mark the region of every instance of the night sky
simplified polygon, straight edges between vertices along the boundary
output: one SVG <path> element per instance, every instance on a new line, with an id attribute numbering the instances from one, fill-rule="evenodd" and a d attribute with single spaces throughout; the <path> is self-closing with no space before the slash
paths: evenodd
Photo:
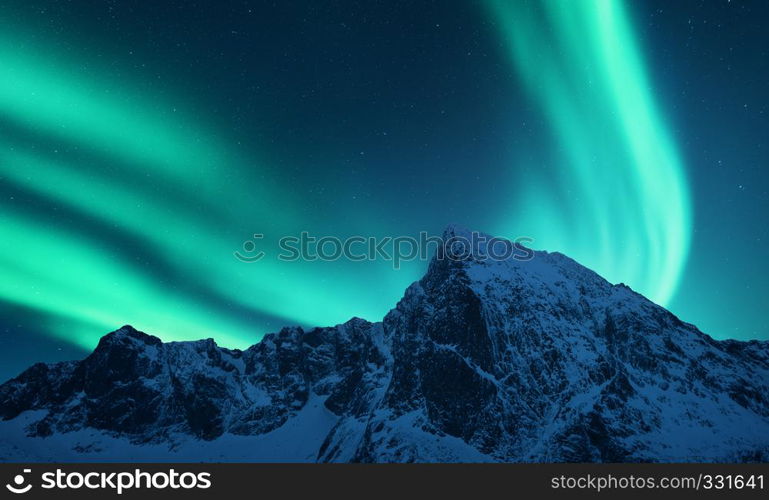
<path id="1" fill-rule="evenodd" d="M 768 339 L 769 239 L 769 3 L 761 1 L 513 1 L 252 2 L 40 1 L 5 1 L 0 9 L 0 379 L 12 376 L 33 362 L 81 358 L 106 333 L 128 323 L 169 341 L 214 337 L 221 346 L 243 348 L 284 325 L 330 325 L 358 316 L 378 321 L 427 266 L 418 260 L 393 271 L 391 262 L 280 262 L 274 243 L 283 235 L 385 236 L 439 234 L 449 222 L 504 237 L 531 236 L 535 248 L 561 251 L 615 282 L 624 282 L 717 339 Z M 267 259 L 248 265 L 232 257 L 254 233 L 263 233 Z"/>

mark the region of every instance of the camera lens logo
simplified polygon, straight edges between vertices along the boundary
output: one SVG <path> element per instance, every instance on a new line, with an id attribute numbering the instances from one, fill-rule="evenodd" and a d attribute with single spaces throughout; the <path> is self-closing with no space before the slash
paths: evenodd
<path id="1" fill-rule="evenodd" d="M 240 262 L 252 263 L 261 260 L 265 255 L 265 253 L 261 251 L 254 253 L 256 250 L 256 242 L 252 240 L 247 240 L 242 245 L 243 253 L 235 250 L 234 255 Z M 254 234 L 254 239 L 258 241 L 264 238 L 264 234 Z"/>
<path id="2" fill-rule="evenodd" d="M 6 484 L 6 488 L 13 493 L 18 494 L 22 494 L 28 492 L 32 487 L 31 483 L 26 485 L 27 486 L 22 486 L 26 480 L 25 476 L 21 474 L 17 474 L 13 479 L 13 484 Z M 31 473 L 31 469 L 24 469 L 23 472 L 25 474 Z"/>

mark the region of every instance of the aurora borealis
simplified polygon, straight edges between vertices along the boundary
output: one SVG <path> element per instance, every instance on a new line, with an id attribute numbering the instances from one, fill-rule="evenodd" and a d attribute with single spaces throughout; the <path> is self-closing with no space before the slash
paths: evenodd
<path id="1" fill-rule="evenodd" d="M 34 361 L 64 359 L 94 347 L 101 335 L 126 323 L 169 340 L 214 337 L 221 346 L 242 348 L 286 324 L 328 325 L 356 316 L 379 320 L 427 265 L 412 261 L 396 272 L 390 262 L 240 262 L 231 255 L 255 233 L 264 233 L 266 250 L 281 236 L 298 234 L 388 236 L 437 233 L 450 222 L 508 237 L 531 236 L 536 248 L 561 251 L 615 282 L 624 282 L 717 338 L 769 338 L 761 312 L 769 297 L 765 251 L 768 206 L 766 80 L 769 75 L 761 16 L 744 6 L 662 2 L 628 3 L 615 0 L 541 1 L 488 0 L 484 2 L 395 2 L 385 5 L 250 2 L 194 3 L 108 2 L 78 6 L 49 1 L 7 2 L 0 10 L 0 274 L 0 295 L 7 376 Z"/>
<path id="2" fill-rule="evenodd" d="M 4 185 L 27 200 L 42 199 L 45 206 L 36 209 L 11 197 L 2 225 L 13 238 L 5 239 L 1 255 L 4 279 L 1 293 L 6 302 L 30 308 L 52 318 L 45 331 L 89 350 L 103 333 L 119 323 L 137 323 L 169 340 L 215 336 L 224 346 L 247 347 L 266 329 L 259 317 L 275 315 L 287 323 L 338 322 L 352 298 L 341 291 L 316 296 L 301 289 L 318 279 L 310 273 L 263 263 L 254 276 L 232 257 L 232 252 L 248 233 L 237 225 L 265 230 L 290 229 L 292 201 L 275 185 L 266 190 L 265 183 L 251 167 L 258 161 L 237 159 L 232 149 L 216 144 L 215 133 L 195 128 L 193 118 L 178 116 L 176 107 L 122 91 L 121 85 L 93 74 L 85 78 L 58 65 L 60 60 L 26 44 L 24 57 L 15 53 L 13 40 L 2 42 L 4 67 L 2 98 L 5 119 L 15 137 L 3 137 L 0 161 Z M 120 238 L 130 238 L 149 259 L 139 263 L 120 248 Z M 51 210 L 65 210 L 80 221 L 75 228 L 64 230 Z M 81 225 L 114 233 L 107 238 L 89 234 Z M 358 299 L 360 311 L 367 314 L 366 300 Z M 158 270 L 170 275 L 161 281 Z M 46 141 L 46 147 L 39 147 L 40 137 Z"/>
<path id="3" fill-rule="evenodd" d="M 629 282 L 637 290 L 665 306 L 674 294 L 687 257 L 691 231 L 689 198 L 684 169 L 675 146 L 657 109 L 632 30 L 621 2 L 602 0 L 586 2 L 513 2 L 494 0 L 493 13 L 508 39 L 513 61 L 526 84 L 542 107 L 563 151 L 556 170 L 538 174 L 539 178 L 525 179 L 514 214 L 523 214 L 503 223 L 509 227 L 537 227 L 538 242 L 544 248 L 565 249 L 568 254 L 613 282 Z"/>

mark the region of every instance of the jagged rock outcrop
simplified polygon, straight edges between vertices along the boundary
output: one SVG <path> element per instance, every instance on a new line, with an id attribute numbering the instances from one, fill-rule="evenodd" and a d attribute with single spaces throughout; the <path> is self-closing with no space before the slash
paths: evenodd
<path id="1" fill-rule="evenodd" d="M 492 260 L 481 244 L 472 257 L 454 260 L 441 253 L 381 323 L 355 319 L 332 328 L 285 328 L 244 351 L 220 348 L 211 340 L 167 343 L 126 326 L 104 337 L 93 353 L 82 361 L 34 366 L 0 387 L 0 426 L 16 425 L 25 435 L 0 445 L 0 459 L 35 458 L 42 438 L 71 459 L 134 458 L 148 451 L 154 459 L 182 460 L 453 461 L 745 461 L 769 459 L 769 342 L 716 341 L 623 285 L 615 285 L 559 253 L 535 252 L 532 260 Z M 461 229 L 449 228 L 443 239 L 464 234 Z"/>

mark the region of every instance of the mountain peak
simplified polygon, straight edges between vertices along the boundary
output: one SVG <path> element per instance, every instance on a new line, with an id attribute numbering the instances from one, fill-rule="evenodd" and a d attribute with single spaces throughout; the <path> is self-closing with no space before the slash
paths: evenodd
<path id="1" fill-rule="evenodd" d="M 460 224 L 456 223 L 449 223 L 444 229 L 442 234 L 444 241 L 452 237 L 457 236 L 461 236 L 468 237 L 473 233 L 468 228 Z"/>
<path id="2" fill-rule="evenodd" d="M 625 286 L 614 285 L 562 254 L 536 251 L 527 258 L 489 258 L 488 247 L 465 261 L 434 257 L 425 276 L 413 285 L 379 324 L 356 318 L 332 327 L 286 327 L 244 351 L 227 350 L 210 341 L 167 343 L 127 325 L 103 337 L 95 351 L 83 361 L 34 367 L 0 387 L 0 415 L 10 422 L 0 425 L 0 436 L 14 436 L 20 424 L 30 435 L 6 449 L 0 437 L 0 456 L 31 459 L 20 451 L 49 450 L 51 441 L 67 443 L 67 433 L 84 431 L 71 455 L 57 460 L 146 457 L 190 460 L 354 461 L 359 462 L 446 461 L 715 461 L 726 462 L 769 458 L 769 343 L 716 341 Z M 468 230 L 451 224 L 443 237 L 473 236 Z M 35 441 L 48 435 L 45 447 Z"/>
<path id="3" fill-rule="evenodd" d="M 136 329 L 130 324 L 127 324 L 114 331 L 107 335 L 138 337 L 146 334 Z"/>
<path id="4" fill-rule="evenodd" d="M 108 349 L 118 345 L 128 346 L 129 345 L 139 347 L 147 345 L 159 345 L 163 343 L 159 338 L 145 333 L 134 328 L 133 326 L 127 324 L 111 332 L 101 338 L 97 346 L 96 350 Z"/>

